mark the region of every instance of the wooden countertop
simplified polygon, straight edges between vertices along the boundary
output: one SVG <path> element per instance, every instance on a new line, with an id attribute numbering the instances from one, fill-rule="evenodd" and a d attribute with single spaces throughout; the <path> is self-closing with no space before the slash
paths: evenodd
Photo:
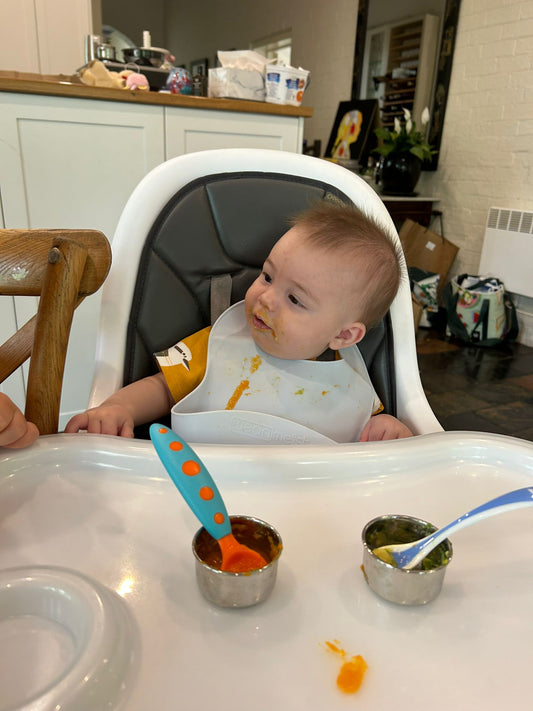
<path id="1" fill-rule="evenodd" d="M 43 75 L 9 71 L 0 71 L 0 91 L 7 92 L 21 93 L 112 101 L 117 101 L 136 104 L 147 104 L 201 109 L 302 117 L 311 117 L 313 113 L 312 108 L 303 106 L 299 107 L 262 102 L 235 99 L 213 98 L 171 94 L 148 91 L 136 91 L 86 86 L 76 76 L 60 75 Z"/>

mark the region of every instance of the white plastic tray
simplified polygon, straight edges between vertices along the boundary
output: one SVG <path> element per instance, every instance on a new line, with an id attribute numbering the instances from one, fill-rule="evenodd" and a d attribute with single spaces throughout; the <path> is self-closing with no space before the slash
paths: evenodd
<path id="1" fill-rule="evenodd" d="M 361 570 L 361 530 L 368 520 L 383 513 L 406 513 L 440 524 L 505 491 L 533 484 L 533 444 L 515 438 L 469 433 L 439 433 L 402 441 L 329 447 L 219 447 L 203 445 L 196 448 L 220 486 L 230 513 L 253 514 L 278 528 L 284 543 L 276 586 L 269 600 L 255 607 L 238 610 L 219 609 L 206 602 L 197 591 L 190 542 L 199 525 L 163 469 L 150 443 L 92 435 L 60 435 L 42 438 L 28 450 L 0 453 L 0 570 L 21 566 L 57 566 L 75 571 L 121 594 L 140 634 L 130 640 L 139 670 L 123 676 L 124 707 L 131 711 L 216 708 L 220 711 L 247 709 L 290 711 L 357 708 L 369 710 L 428 708 L 433 710 L 525 708 L 530 691 L 533 627 L 533 508 L 500 515 L 460 532 L 453 540 L 454 554 L 440 597 L 425 607 L 402 607 L 381 600 L 366 585 Z M 335 681 L 343 661 L 324 646 L 335 639 L 350 657 L 361 653 L 369 666 L 361 688 L 354 697 L 339 692 Z M 9 656 L 10 644 L 0 619 L 0 668 Z M 39 667 L 33 662 L 23 670 L 28 688 L 37 687 Z M 105 688 L 100 699 L 86 708 L 108 708 Z"/>

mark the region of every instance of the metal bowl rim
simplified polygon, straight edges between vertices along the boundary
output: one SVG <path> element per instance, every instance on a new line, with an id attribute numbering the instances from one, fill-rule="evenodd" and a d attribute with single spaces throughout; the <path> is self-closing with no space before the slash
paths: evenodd
<path id="1" fill-rule="evenodd" d="M 283 547 L 282 539 L 279 533 L 272 525 L 265 521 L 256 517 L 237 514 L 229 515 L 230 521 L 236 519 L 249 521 L 260 525 L 268 529 L 275 535 L 278 541 L 279 548 L 276 556 L 264 566 L 255 570 L 243 573 L 239 573 L 228 571 L 224 571 L 213 567 L 203 561 L 196 552 L 195 547 L 197 539 L 202 531 L 205 530 L 203 526 L 195 532 L 192 542 L 192 550 L 196 561 L 206 569 L 218 575 L 224 576 L 241 577 L 250 577 L 258 574 L 277 563 L 280 557 Z"/>
<path id="2" fill-rule="evenodd" d="M 367 522 L 362 531 L 362 542 L 364 550 L 368 552 L 372 559 L 380 564 L 398 572 L 399 574 L 426 575 L 434 573 L 438 573 L 442 570 L 448 568 L 453 556 L 453 547 L 451 542 L 448 538 L 438 545 L 447 544 L 449 552 L 448 563 L 428 570 L 416 570 L 399 568 L 388 563 L 375 556 L 372 550 L 368 545 L 366 539 L 366 534 L 371 525 L 383 520 L 392 520 L 405 519 L 428 526 L 433 529 L 430 533 L 438 530 L 438 527 L 431 523 L 415 516 L 404 514 L 384 514 L 376 517 Z"/>

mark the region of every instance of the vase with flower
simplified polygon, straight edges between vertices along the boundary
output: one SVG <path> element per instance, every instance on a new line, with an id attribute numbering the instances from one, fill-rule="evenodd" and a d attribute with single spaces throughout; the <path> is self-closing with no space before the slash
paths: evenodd
<path id="1" fill-rule="evenodd" d="M 394 117 L 394 130 L 382 127 L 375 129 L 375 133 L 380 140 L 380 145 L 374 150 L 382 156 L 380 163 L 380 178 L 383 194 L 412 195 L 419 178 L 423 162 L 431 159 L 435 152 L 426 140 L 424 131 L 418 130 L 409 110 L 403 107 L 404 116 L 402 121 L 398 117 Z M 422 128 L 429 122 L 429 111 L 427 107 L 423 111 L 421 118 Z"/>

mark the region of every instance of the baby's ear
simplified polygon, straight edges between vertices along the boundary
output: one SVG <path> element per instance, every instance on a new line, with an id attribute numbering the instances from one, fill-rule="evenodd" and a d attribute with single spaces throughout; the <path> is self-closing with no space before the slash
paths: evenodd
<path id="1" fill-rule="evenodd" d="M 357 343 L 362 340 L 366 332 L 366 328 L 364 324 L 360 322 L 355 322 L 338 332 L 340 333 L 330 341 L 329 346 L 332 350 L 337 350 L 348 347 Z"/>

